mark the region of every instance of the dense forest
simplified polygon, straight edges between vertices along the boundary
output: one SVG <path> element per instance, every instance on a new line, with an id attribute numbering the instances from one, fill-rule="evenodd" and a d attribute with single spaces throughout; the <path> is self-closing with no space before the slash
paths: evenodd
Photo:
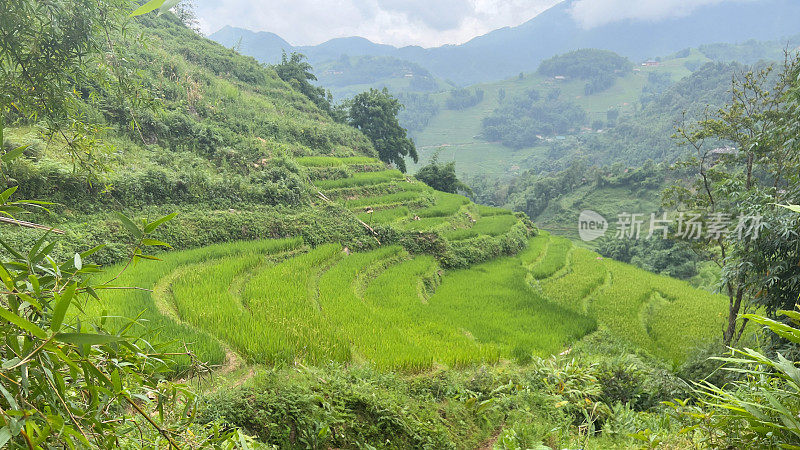
<path id="1" fill-rule="evenodd" d="M 538 69 L 538 73 L 552 77 L 566 77 L 577 78 L 587 81 L 584 90 L 585 96 L 604 91 L 613 85 L 616 77 L 625 76 L 632 68 L 632 64 L 629 60 L 614 53 L 615 52 L 593 49 L 581 49 L 553 57 L 542 62 Z"/>
<path id="2" fill-rule="evenodd" d="M 559 99 L 559 92 L 551 91 L 543 98 L 537 90 L 529 90 L 522 96 L 508 99 L 504 99 L 502 106 L 491 115 L 483 119 L 483 137 L 490 141 L 500 141 L 505 145 L 511 148 L 521 148 L 533 146 L 545 136 L 554 136 L 573 132 L 586 123 L 587 119 L 587 114 L 581 107 L 569 101 Z"/>

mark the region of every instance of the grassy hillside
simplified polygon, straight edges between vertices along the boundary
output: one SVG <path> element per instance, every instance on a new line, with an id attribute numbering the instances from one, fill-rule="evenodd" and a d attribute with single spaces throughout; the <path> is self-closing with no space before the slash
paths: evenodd
<path id="1" fill-rule="evenodd" d="M 130 83 L 139 83 L 139 104 L 120 104 L 116 95 L 104 91 L 81 104 L 84 114 L 100 125 L 92 136 L 96 151 L 91 157 L 98 168 L 90 174 L 75 166 L 64 150 L 63 139 L 26 120 L 6 121 L 5 146 L 29 145 L 24 156 L 3 168 L 8 177 L 0 181 L 0 188 L 19 186 L 17 197 L 55 202 L 50 213 L 42 212 L 27 217 L 31 220 L 67 230 L 67 237 L 56 249 L 104 243 L 112 244 L 98 255 L 99 261 L 110 262 L 125 253 L 120 243 L 128 238 L 112 212 L 121 210 L 133 216 L 153 217 L 168 212 L 179 212 L 179 218 L 164 235 L 181 248 L 234 239 L 250 239 L 303 233 L 313 241 L 329 239 L 348 240 L 364 231 L 312 206 L 306 170 L 295 162 L 295 157 L 328 155 L 373 157 L 371 142 L 354 128 L 334 122 L 329 116 L 279 78 L 273 70 L 193 33 L 171 14 L 157 16 L 146 16 L 132 25 L 143 36 L 143 42 L 131 43 L 127 56 L 133 68 Z M 4 239 L 26 241 L 36 239 L 27 231 L 5 228 Z M 133 131 L 131 121 L 139 125 Z"/>
<path id="2" fill-rule="evenodd" d="M 560 92 L 559 98 L 574 102 L 587 112 L 586 128 L 598 120 L 606 123 L 608 109 L 617 109 L 621 116 L 632 115 L 641 109 L 640 101 L 644 89 L 649 85 L 651 76 L 667 77 L 673 83 L 691 75 L 692 70 L 711 60 L 695 49 L 663 60 L 656 66 L 637 66 L 633 72 L 617 79 L 608 90 L 589 95 L 585 94 L 585 81 L 580 79 L 559 79 L 534 73 L 527 73 L 499 82 L 475 85 L 469 89 L 479 89 L 484 92 L 483 101 L 474 106 L 459 111 L 447 110 L 443 106 L 427 127 L 413 135 L 420 152 L 420 165 L 424 165 L 435 152 L 441 152 L 442 159 L 456 161 L 460 173 L 469 176 L 480 174 L 499 178 L 513 176 L 528 169 L 552 166 L 552 162 L 565 156 L 563 147 L 577 147 L 585 135 L 566 136 L 566 141 L 557 141 L 553 139 L 531 148 L 511 149 L 495 142 L 487 142 L 480 137 L 482 120 L 501 105 L 501 94 L 507 99 L 522 95 L 527 91 L 533 89 L 543 94 L 556 90 Z M 431 96 L 444 105 L 448 92 Z M 584 130 L 587 135 L 595 131 Z"/>

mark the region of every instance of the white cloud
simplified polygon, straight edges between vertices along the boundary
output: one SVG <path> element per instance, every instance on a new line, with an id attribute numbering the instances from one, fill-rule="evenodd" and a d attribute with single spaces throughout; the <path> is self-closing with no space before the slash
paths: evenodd
<path id="1" fill-rule="evenodd" d="M 627 19 L 653 21 L 686 16 L 690 14 L 699 7 L 718 4 L 727 1 L 736 1 L 734 0 L 576 0 L 572 6 L 570 11 L 574 19 L 585 28 L 592 28 Z"/>
<path id="2" fill-rule="evenodd" d="M 256 0 L 197 0 L 197 13 L 203 33 L 210 34 L 226 25 L 276 33 L 294 45 L 314 45 L 336 37 L 361 36 L 376 42 L 401 46 L 406 45 L 437 46 L 447 44 L 458 44 L 498 28 L 518 25 L 534 17 L 561 0 L 335 0 L 329 1 L 307 0 L 271 0 L 267 2 Z"/>

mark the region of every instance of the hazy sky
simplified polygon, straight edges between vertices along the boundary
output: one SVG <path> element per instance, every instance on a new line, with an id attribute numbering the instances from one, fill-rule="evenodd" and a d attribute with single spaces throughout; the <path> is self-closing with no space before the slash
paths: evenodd
<path id="1" fill-rule="evenodd" d="M 462 43 L 474 37 L 502 27 L 519 25 L 559 2 L 558 0 L 277 0 L 196 0 L 197 13 L 203 32 L 209 34 L 226 25 L 276 33 L 294 45 L 314 45 L 336 37 L 362 36 L 375 42 L 396 45 L 420 45 L 426 47 Z M 575 0 L 571 10 L 573 17 L 587 29 L 624 19 L 656 20 L 687 14 L 699 6 L 737 0 Z"/>

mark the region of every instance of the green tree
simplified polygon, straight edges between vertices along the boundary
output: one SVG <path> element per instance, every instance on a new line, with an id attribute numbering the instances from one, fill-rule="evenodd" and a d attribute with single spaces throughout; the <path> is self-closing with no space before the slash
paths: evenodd
<path id="1" fill-rule="evenodd" d="M 372 89 L 357 95 L 346 104 L 345 108 L 348 112 L 348 122 L 361 131 L 368 137 L 379 154 L 380 159 L 387 163 L 396 165 L 399 170 L 406 172 L 405 157 L 410 157 L 414 162 L 418 162 L 418 155 L 413 141 L 407 137 L 407 131 L 400 126 L 397 115 L 403 107 L 398 100 L 393 97 L 385 87 L 382 91 Z"/>
<path id="2" fill-rule="evenodd" d="M 281 63 L 272 66 L 280 78 L 291 85 L 295 89 L 301 92 L 320 108 L 328 112 L 331 112 L 331 94 L 322 87 L 315 86 L 310 82 L 317 81 L 317 77 L 313 73 L 313 67 L 306 60 L 306 56 L 300 53 L 294 52 L 288 55 L 283 51 Z"/>
<path id="3" fill-rule="evenodd" d="M 473 194 L 471 188 L 457 178 L 455 166 L 455 162 L 439 163 L 439 153 L 437 152 L 431 159 L 430 163 L 421 168 L 414 177 L 437 190 L 450 193 L 465 192 L 471 195 Z"/>
<path id="4" fill-rule="evenodd" d="M 725 217 L 735 219 L 742 216 L 763 218 L 756 231 L 744 234 L 706 235 L 695 243 L 695 248 L 707 258 L 716 262 L 722 271 L 725 292 L 729 298 L 728 323 L 723 333 L 723 342 L 727 345 L 737 343 L 749 319 L 739 320 L 742 311 L 754 306 L 764 306 L 770 314 L 786 306 L 785 289 L 797 287 L 797 274 L 785 271 L 787 250 L 800 244 L 792 219 L 782 219 L 783 211 L 776 208 L 775 203 L 797 202 L 799 165 L 798 146 L 794 134 L 797 130 L 797 95 L 800 60 L 788 57 L 783 69 L 776 75 L 773 67 L 745 73 L 733 78 L 731 103 L 695 123 L 678 127 L 676 136 L 691 149 L 692 155 L 677 166 L 695 171 L 692 185 L 678 184 L 664 192 L 667 205 L 674 205 L 704 213 L 706 217 Z M 775 277 L 778 272 L 786 277 Z"/>

